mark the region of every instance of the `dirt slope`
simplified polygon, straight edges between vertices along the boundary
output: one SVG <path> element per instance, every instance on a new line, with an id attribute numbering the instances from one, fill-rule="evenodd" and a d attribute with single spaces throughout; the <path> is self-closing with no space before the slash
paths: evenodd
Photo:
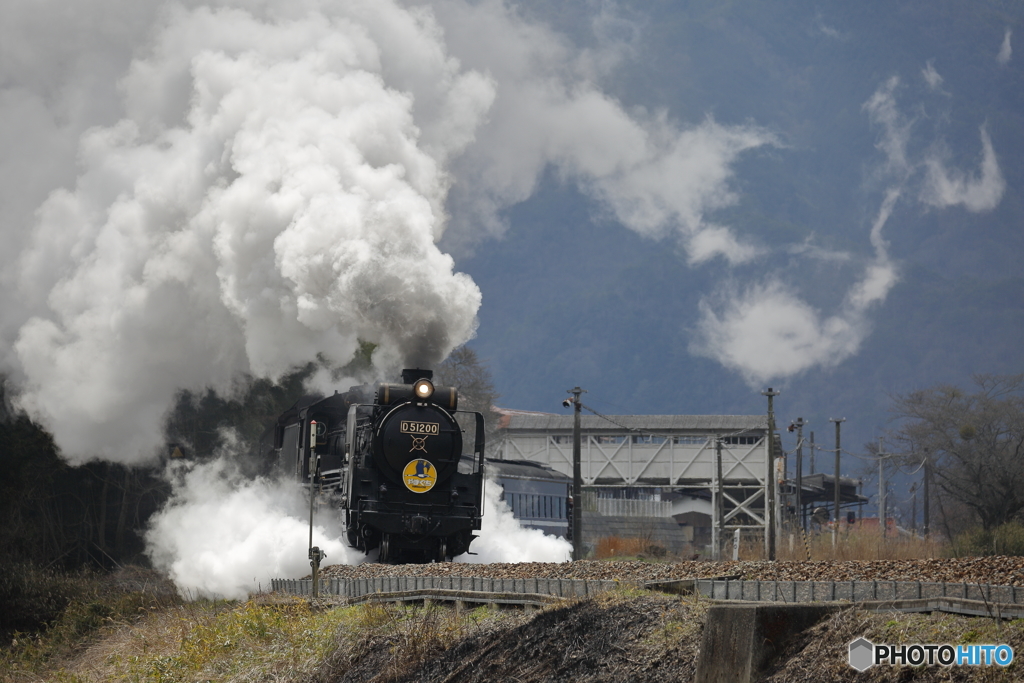
<path id="1" fill-rule="evenodd" d="M 543 612 L 533 618 L 504 619 L 454 641 L 423 641 L 417 653 L 408 649 L 408 642 L 394 636 L 367 640 L 348 654 L 349 661 L 318 680 L 333 683 L 362 681 L 435 683 L 511 681 L 692 681 L 694 676 L 707 604 L 656 594 L 617 595 L 611 594 Z M 1024 656 L 1024 621 L 998 623 L 991 619 L 942 614 L 869 613 L 848 608 L 828 618 L 794 640 L 764 678 L 773 683 L 817 683 L 821 681 L 1024 681 L 1024 669 L 1018 661 L 1009 667 L 876 666 L 861 674 L 847 664 L 848 643 L 863 635 L 876 643 L 971 643 L 1010 644 L 1018 655 Z"/>
<path id="2" fill-rule="evenodd" d="M 498 681 L 676 681 L 692 679 L 699 645 L 699 633 L 707 604 L 684 602 L 664 596 L 646 595 L 626 599 L 616 596 L 604 596 L 541 612 L 533 618 L 507 620 L 451 643 L 436 642 L 430 651 L 403 652 L 403 643 L 394 636 L 363 643 L 363 655 L 346 670 L 326 679 L 334 683 L 364 681 L 456 681 L 488 683 Z"/>

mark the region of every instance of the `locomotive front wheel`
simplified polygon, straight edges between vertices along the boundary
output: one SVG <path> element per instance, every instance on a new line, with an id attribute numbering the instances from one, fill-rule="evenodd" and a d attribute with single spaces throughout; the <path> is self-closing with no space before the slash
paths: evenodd
<path id="1" fill-rule="evenodd" d="M 386 563 L 390 561 L 390 534 L 382 534 L 382 540 L 380 541 L 378 563 Z"/>

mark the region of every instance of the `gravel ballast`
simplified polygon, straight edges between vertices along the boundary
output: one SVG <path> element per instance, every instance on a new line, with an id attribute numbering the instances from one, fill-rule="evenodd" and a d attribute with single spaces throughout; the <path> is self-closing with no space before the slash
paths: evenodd
<path id="1" fill-rule="evenodd" d="M 662 581 L 680 579 L 731 576 L 748 580 L 819 581 L 863 581 L 877 580 L 916 581 L 1024 586 L 1024 557 L 993 556 L 985 557 L 897 560 L 793 562 L 787 561 L 728 561 L 724 562 L 684 561 L 672 563 L 653 563 L 638 561 L 588 561 L 557 563 L 472 564 L 461 562 L 399 565 L 368 563 L 354 566 L 332 565 L 320 569 L 324 578 L 368 578 L 386 576 L 419 576 L 442 577 L 595 579 L 629 581 Z"/>

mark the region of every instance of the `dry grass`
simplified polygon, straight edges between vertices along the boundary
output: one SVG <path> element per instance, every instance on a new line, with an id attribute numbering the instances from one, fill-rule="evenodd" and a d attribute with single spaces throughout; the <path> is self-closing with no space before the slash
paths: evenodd
<path id="1" fill-rule="evenodd" d="M 635 557 L 643 553 L 646 547 L 644 539 L 638 538 L 625 538 L 616 536 L 599 538 L 595 551 L 595 559 L 604 559 L 628 557 Z"/>
<path id="2" fill-rule="evenodd" d="M 150 610 L 134 618 L 110 619 L 78 647 L 39 656 L 53 634 L 46 634 L 33 644 L 11 648 L 0 663 L 0 682 L 59 681 L 63 683 L 89 683 L 101 681 L 150 681 L 162 683 L 211 680 L 288 680 L 310 674 L 336 646 L 335 634 L 345 620 L 352 621 L 352 615 L 342 610 L 326 611 L 314 610 L 298 599 L 280 604 L 261 604 L 252 600 L 244 603 L 200 600 Z"/>
<path id="3" fill-rule="evenodd" d="M 834 545 L 831 533 L 827 531 L 822 533 L 809 535 L 807 539 L 811 561 L 890 560 L 941 558 L 949 556 L 948 543 L 923 538 L 905 537 L 892 537 L 884 538 L 875 530 L 848 529 L 843 526 Z M 776 555 L 778 560 L 802 561 L 807 560 L 807 551 L 800 532 L 782 532 L 777 540 Z M 765 558 L 763 537 L 749 537 L 740 542 L 740 560 L 757 560 Z M 731 548 L 726 554 L 731 557 Z"/>
<path id="4" fill-rule="evenodd" d="M 777 538 L 776 555 L 777 560 L 806 561 L 808 545 L 811 561 L 840 560 L 891 560 L 940 558 L 950 556 L 950 545 L 945 542 L 904 536 L 883 538 L 876 530 L 847 529 L 844 525 L 834 547 L 830 531 L 808 535 L 805 542 L 800 533 L 785 531 Z M 650 561 L 671 561 L 678 558 L 669 557 L 660 546 L 653 546 L 646 538 L 610 536 L 600 538 L 596 546 L 594 558 L 600 560 L 644 559 Z M 763 534 L 749 534 L 741 539 L 739 560 L 765 560 Z M 723 559 L 732 559 L 732 541 L 730 537 L 723 547 Z"/>
<path id="5" fill-rule="evenodd" d="M 323 610 L 298 597 L 257 596 L 245 602 L 197 600 L 143 609 L 135 614 L 106 619 L 75 647 L 68 646 L 59 626 L 36 638 L 22 638 L 16 645 L 0 652 L 0 682 L 5 683 L 96 683 L 103 681 L 170 683 L 201 681 L 333 681 L 357 665 L 363 668 L 354 680 L 396 680 L 488 622 L 519 622 L 525 614 L 485 609 L 459 610 L 450 607 L 372 603 Z M 67 614 L 78 609 L 73 604 Z"/>
<path id="6" fill-rule="evenodd" d="M 599 538 L 596 546 L 593 559 L 601 560 L 630 558 L 660 561 L 669 561 L 668 554 L 665 548 L 646 535 L 642 534 L 638 537 L 628 537 L 610 536 Z"/>

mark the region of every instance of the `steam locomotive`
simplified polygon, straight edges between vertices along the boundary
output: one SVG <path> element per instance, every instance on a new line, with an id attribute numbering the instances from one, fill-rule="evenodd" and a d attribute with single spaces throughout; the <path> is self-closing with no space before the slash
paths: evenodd
<path id="1" fill-rule="evenodd" d="M 446 561 L 467 551 L 481 526 L 484 478 L 484 423 L 482 413 L 458 411 L 458 393 L 455 387 L 434 386 L 430 370 L 408 369 L 402 372 L 403 383 L 352 387 L 349 391 L 326 397 L 306 396 L 277 419 L 273 445 L 279 467 L 343 514 L 348 544 L 366 553 L 377 550 L 379 563 Z M 463 454 L 464 437 L 468 433 L 473 452 Z"/>

